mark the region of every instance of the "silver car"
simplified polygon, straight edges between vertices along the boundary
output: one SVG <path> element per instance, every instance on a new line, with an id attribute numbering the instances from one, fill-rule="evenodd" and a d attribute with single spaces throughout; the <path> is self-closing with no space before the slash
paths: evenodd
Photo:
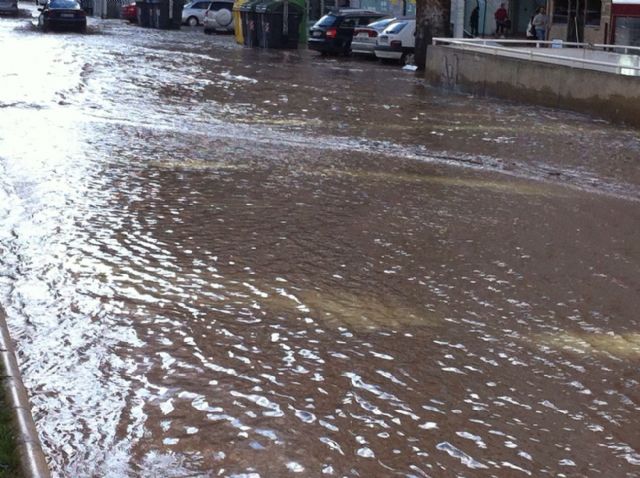
<path id="1" fill-rule="evenodd" d="M 203 24 L 204 15 L 211 3 L 211 1 L 199 1 L 195 0 L 197 1 L 192 1 L 184 5 L 182 13 L 182 23 L 193 27 Z"/>
<path id="2" fill-rule="evenodd" d="M 393 18 L 384 18 L 368 24 L 366 27 L 356 27 L 354 31 L 351 46 L 351 53 L 365 55 L 375 55 L 374 50 L 378 35 L 389 25 L 397 19 Z"/>
<path id="3" fill-rule="evenodd" d="M 204 17 L 204 31 L 206 34 L 210 34 L 214 32 L 234 32 L 233 9 L 233 0 L 217 0 L 212 2 Z"/>
<path id="4" fill-rule="evenodd" d="M 18 9 L 17 0 L 0 0 L 0 14 L 4 14 L 17 15 L 19 11 Z"/>

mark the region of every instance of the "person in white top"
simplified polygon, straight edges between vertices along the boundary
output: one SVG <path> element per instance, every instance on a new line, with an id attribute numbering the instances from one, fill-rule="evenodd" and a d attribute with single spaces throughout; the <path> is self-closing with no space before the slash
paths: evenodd
<path id="1" fill-rule="evenodd" d="M 533 26 L 535 29 L 537 39 L 543 41 L 546 39 L 546 34 L 548 22 L 548 18 L 545 7 L 540 7 L 537 14 L 534 17 L 532 21 Z"/>

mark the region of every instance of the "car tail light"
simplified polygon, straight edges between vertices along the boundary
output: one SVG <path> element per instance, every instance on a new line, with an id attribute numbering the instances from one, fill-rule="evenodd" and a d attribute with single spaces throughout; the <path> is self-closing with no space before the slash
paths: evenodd
<path id="1" fill-rule="evenodd" d="M 394 40 L 390 42 L 390 47 L 397 48 L 401 48 L 402 46 L 402 42 L 399 40 Z"/>
<path id="2" fill-rule="evenodd" d="M 326 32 L 326 37 L 329 38 L 336 38 L 337 34 L 337 29 L 335 28 L 328 28 Z"/>

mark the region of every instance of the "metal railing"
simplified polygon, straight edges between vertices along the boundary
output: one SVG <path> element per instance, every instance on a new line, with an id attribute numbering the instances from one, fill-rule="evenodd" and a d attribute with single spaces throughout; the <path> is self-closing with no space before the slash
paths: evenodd
<path id="1" fill-rule="evenodd" d="M 526 40 L 508 39 L 468 39 L 439 37 L 432 40 L 433 45 L 451 45 L 495 55 L 542 62 L 608 72 L 628 76 L 640 76 L 640 56 L 636 65 L 627 65 L 616 62 L 588 59 L 587 52 L 592 51 L 599 51 L 611 53 L 617 53 L 610 50 L 623 50 L 625 55 L 632 51 L 634 55 L 640 55 L 640 47 L 621 45 L 612 45 L 557 41 Z M 565 48 L 583 49 L 583 58 L 568 55 L 562 55 L 561 50 Z M 525 49 L 515 48 L 516 47 L 535 47 Z M 550 47 L 546 52 L 543 47 Z M 511 46 L 501 46 L 506 44 Z"/>

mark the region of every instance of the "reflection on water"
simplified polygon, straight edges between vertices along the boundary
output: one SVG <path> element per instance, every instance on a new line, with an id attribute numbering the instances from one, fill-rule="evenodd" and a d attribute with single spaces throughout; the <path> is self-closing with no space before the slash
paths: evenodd
<path id="1" fill-rule="evenodd" d="M 14 30 L 10 19 L 0 27 L 3 43 L 39 58 L 36 67 L 23 63 L 27 55 L 9 55 L 0 72 L 13 86 L 0 89 L 0 293 L 7 310 L 44 447 L 56 476 L 470 476 L 478 473 L 499 476 L 637 476 L 640 464 L 638 437 L 638 256 L 635 176 L 624 173 L 627 151 L 638 150 L 637 134 L 555 112 L 556 135 L 585 131 L 600 141 L 614 131 L 628 141 L 623 149 L 615 137 L 593 149 L 594 157 L 607 150 L 618 170 L 604 173 L 610 195 L 596 195 L 556 185 L 449 166 L 451 157 L 476 166 L 507 167 L 521 132 L 502 133 L 507 126 L 524 122 L 519 108 L 454 97 L 451 112 L 442 114 L 443 99 L 417 87 L 410 77 L 400 76 L 394 93 L 384 86 L 392 68 L 369 64 L 360 69 L 295 53 L 252 52 L 234 47 L 229 40 L 182 32 L 150 32 L 106 22 L 104 34 L 83 37 Z M 438 124 L 420 126 L 399 112 L 416 100 Z M 581 187 L 605 170 L 593 161 L 583 171 L 561 170 Z M 552 143 L 539 144 L 549 161 L 531 171 L 555 170 L 565 157 Z M 544 140 L 548 118 L 528 116 L 530 144 Z M 486 136 L 478 163 L 456 135 Z M 452 121 L 448 144 L 440 136 L 444 115 Z M 51 78 L 40 89 L 30 70 Z M 364 81 L 379 97 L 359 93 Z M 380 112 L 381 121 L 363 114 L 368 108 Z M 52 57 L 37 56 L 44 46 L 56 52 Z"/>

